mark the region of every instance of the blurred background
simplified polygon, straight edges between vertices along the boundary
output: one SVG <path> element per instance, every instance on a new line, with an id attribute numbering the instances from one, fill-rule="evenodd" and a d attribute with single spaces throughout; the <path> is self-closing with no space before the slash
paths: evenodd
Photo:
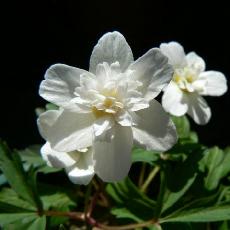
<path id="1" fill-rule="evenodd" d="M 62 63 L 79 67 L 83 69 L 88 69 L 89 58 L 93 48 L 97 41 L 105 32 L 118 30 L 125 36 L 133 51 L 135 59 L 153 47 L 158 47 L 162 42 L 177 41 L 183 45 L 186 52 L 194 51 L 206 60 L 207 70 L 217 70 L 223 72 L 230 80 L 230 67 L 229 62 L 230 46 L 229 25 L 230 19 L 229 8 L 221 0 L 214 4 L 210 2 L 203 7 L 194 1 L 185 1 L 181 3 L 173 1 L 145 1 L 141 0 L 125 1 L 102 1 L 52 0 L 34 1 L 9 1 L 1 3 L 1 46 L 2 65 L 0 90 L 1 110 L 1 118 L 0 137 L 8 142 L 11 147 L 22 148 L 32 144 L 44 143 L 37 130 L 35 108 L 44 106 L 46 102 L 38 95 L 38 88 L 46 70 L 51 64 Z M 191 120 L 192 128 L 198 132 L 202 143 L 210 146 L 217 145 L 224 147 L 229 145 L 230 115 L 230 91 L 221 97 L 205 97 L 212 110 L 212 118 L 207 126 L 198 126 Z"/>

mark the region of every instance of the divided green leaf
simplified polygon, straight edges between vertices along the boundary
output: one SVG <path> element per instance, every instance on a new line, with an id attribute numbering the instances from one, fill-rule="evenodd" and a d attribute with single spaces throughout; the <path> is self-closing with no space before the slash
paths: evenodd
<path id="1" fill-rule="evenodd" d="M 156 152 L 150 151 L 145 150 L 140 148 L 134 148 L 132 152 L 132 161 L 133 163 L 138 162 L 145 162 L 151 165 L 154 165 L 154 162 L 158 161 L 160 157 L 160 154 Z"/>
<path id="2" fill-rule="evenodd" d="M 142 193 L 140 191 L 132 182 L 129 178 L 127 178 L 121 182 L 113 183 L 108 184 L 106 188 L 107 193 L 112 197 L 116 204 L 116 207 L 112 209 L 112 213 L 118 217 L 116 218 L 127 218 L 139 222 L 143 220 L 147 220 L 153 216 L 154 209 L 155 205 L 155 201 L 152 200 Z"/>
<path id="3" fill-rule="evenodd" d="M 212 147 L 214 148 L 209 149 L 204 152 L 204 157 L 200 163 L 200 170 L 206 174 L 205 181 L 205 186 L 208 190 L 212 190 L 217 188 L 221 179 L 226 176 L 230 173 L 230 148 L 228 148 L 224 151 L 217 147 Z"/>
<path id="4" fill-rule="evenodd" d="M 19 156 L 16 152 L 11 152 L 7 145 L 3 142 L 1 140 L 0 145 L 0 167 L 12 188 L 13 188 L 18 195 L 20 197 L 27 201 L 35 207 L 40 210 L 42 209 L 42 204 L 38 196 L 36 195 L 35 188 L 31 186 L 30 179 L 25 172 L 23 168 L 22 163 Z M 31 179 L 34 180 L 34 178 Z"/>

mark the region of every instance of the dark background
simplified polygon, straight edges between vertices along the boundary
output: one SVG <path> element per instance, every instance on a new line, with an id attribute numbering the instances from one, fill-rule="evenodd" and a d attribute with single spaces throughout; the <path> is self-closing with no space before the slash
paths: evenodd
<path id="1" fill-rule="evenodd" d="M 88 69 L 89 58 L 92 50 L 98 39 L 106 32 L 116 30 L 120 31 L 126 38 L 131 47 L 136 58 L 145 53 L 148 49 L 159 46 L 161 42 L 178 41 L 184 46 L 186 52 L 195 51 L 206 60 L 207 70 L 217 70 L 225 73 L 229 81 L 230 72 L 229 59 L 230 47 L 229 26 L 230 18 L 227 5 L 220 1 L 214 4 L 209 2 L 202 7 L 203 2 L 189 1 L 178 2 L 174 1 L 145 1 L 141 0 L 125 1 L 91 1 L 87 0 L 83 1 L 71 0 L 60 1 L 56 0 L 34 1 L 9 1 L 1 3 L 1 54 L 2 59 L 0 92 L 1 108 L 1 118 L 0 137 L 5 140 L 13 147 L 21 148 L 31 144 L 44 142 L 39 135 L 36 125 L 36 117 L 34 111 L 36 107 L 45 105 L 45 101 L 38 96 L 38 88 L 46 70 L 51 64 L 62 63 Z M 212 110 L 213 115 L 208 125 L 200 127 L 192 122 L 193 129 L 199 132 L 200 139 L 203 143 L 211 146 L 216 144 L 224 147 L 230 144 L 228 134 L 230 128 L 229 119 L 230 115 L 229 106 L 230 92 L 221 97 L 206 98 Z"/>

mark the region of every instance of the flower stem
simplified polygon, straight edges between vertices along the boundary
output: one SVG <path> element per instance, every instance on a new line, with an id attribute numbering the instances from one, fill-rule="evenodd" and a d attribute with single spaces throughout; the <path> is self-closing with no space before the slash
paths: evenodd
<path id="1" fill-rule="evenodd" d="M 143 185 L 144 177 L 146 169 L 146 163 L 144 163 L 146 162 L 142 163 L 141 170 L 138 182 L 138 186 L 141 187 Z"/>
<path id="2" fill-rule="evenodd" d="M 142 185 L 140 190 L 143 192 L 145 192 L 151 182 L 156 175 L 159 171 L 160 170 L 160 166 L 156 165 L 158 166 L 155 166 L 154 168 L 150 173 L 143 185 Z"/>
<path id="3" fill-rule="evenodd" d="M 85 221 L 85 214 L 82 212 L 67 212 L 55 211 L 49 210 L 51 211 L 43 211 L 43 215 L 48 216 L 61 216 L 70 217 L 68 218 L 78 220 L 82 221 Z"/>
<path id="4" fill-rule="evenodd" d="M 92 182 L 92 180 L 87 187 L 86 192 L 84 203 L 84 212 L 86 216 L 88 211 L 88 206 L 89 202 L 92 189 L 92 184 L 93 186 Z"/>
<path id="5" fill-rule="evenodd" d="M 161 174 L 161 180 L 160 189 L 157 200 L 154 216 L 155 219 L 158 219 L 159 218 L 162 211 L 163 202 L 165 191 L 166 185 L 165 172 L 166 171 L 162 170 L 160 176 Z"/>
<path id="6" fill-rule="evenodd" d="M 98 224 L 97 226 L 102 229 L 107 230 L 126 230 L 139 228 L 146 227 L 150 225 L 154 225 L 155 224 L 153 220 L 151 220 L 144 222 L 135 224 L 131 224 L 119 226 L 109 226 L 102 224 Z"/>
<path id="7" fill-rule="evenodd" d="M 90 217 L 90 219 L 87 218 L 83 212 L 69 212 L 51 211 L 44 211 L 43 214 L 47 216 L 65 216 L 71 218 L 69 219 L 73 219 L 81 221 L 86 222 L 92 226 L 98 227 L 105 230 L 126 230 L 133 229 L 150 226 L 151 225 L 159 225 L 157 222 L 152 219 L 141 223 L 132 224 L 117 226 L 110 226 L 100 223 L 99 223 L 92 217 Z"/>

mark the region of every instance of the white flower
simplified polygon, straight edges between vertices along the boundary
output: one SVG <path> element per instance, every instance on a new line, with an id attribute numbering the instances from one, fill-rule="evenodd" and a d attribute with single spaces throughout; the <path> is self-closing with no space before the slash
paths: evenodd
<path id="1" fill-rule="evenodd" d="M 92 150 L 91 148 L 79 151 L 73 151 L 68 153 L 64 152 L 59 152 L 52 149 L 49 142 L 45 142 L 47 143 L 41 148 L 41 153 L 43 158 L 47 163 L 49 166 L 57 168 L 65 168 L 70 180 L 74 183 L 77 184 L 88 184 L 94 175 L 93 159 L 92 154 Z"/>
<path id="2" fill-rule="evenodd" d="M 164 89 L 164 93 L 162 99 L 162 104 L 165 110 L 173 115 L 177 116 L 181 116 L 187 113 L 193 118 L 196 123 L 201 125 L 206 124 L 209 120 L 211 116 L 211 111 L 207 104 L 202 95 L 207 96 L 220 96 L 227 91 L 227 85 L 225 76 L 221 72 L 213 71 L 205 71 L 205 64 L 204 60 L 195 53 L 191 52 L 185 55 L 184 50 L 182 46 L 176 42 L 170 42 L 161 44 L 160 48 L 163 53 L 169 58 L 169 62 L 174 68 L 174 73 L 173 78 L 170 84 Z"/>
<path id="3" fill-rule="evenodd" d="M 161 53 L 159 49 L 151 49 L 144 55 L 134 62 L 131 50 L 124 37 L 118 32 L 106 33 L 99 41 L 92 53 L 90 60 L 90 68 L 89 72 L 84 70 L 60 64 L 53 65 L 47 71 L 45 75 L 45 80 L 41 83 L 39 92 L 42 97 L 60 107 L 60 111 L 49 111 L 41 115 L 38 120 L 38 124 L 41 135 L 49 142 L 52 149 L 56 151 L 68 153 L 74 151 L 92 147 L 93 166 L 96 174 L 104 181 L 117 181 L 122 179 L 127 175 L 131 165 L 131 151 L 134 141 L 138 144 L 150 150 L 163 151 L 168 150 L 176 142 L 177 138 L 175 128 L 169 117 L 158 102 L 153 100 L 170 81 L 172 77 L 172 67 L 168 63 L 168 59 Z"/>

